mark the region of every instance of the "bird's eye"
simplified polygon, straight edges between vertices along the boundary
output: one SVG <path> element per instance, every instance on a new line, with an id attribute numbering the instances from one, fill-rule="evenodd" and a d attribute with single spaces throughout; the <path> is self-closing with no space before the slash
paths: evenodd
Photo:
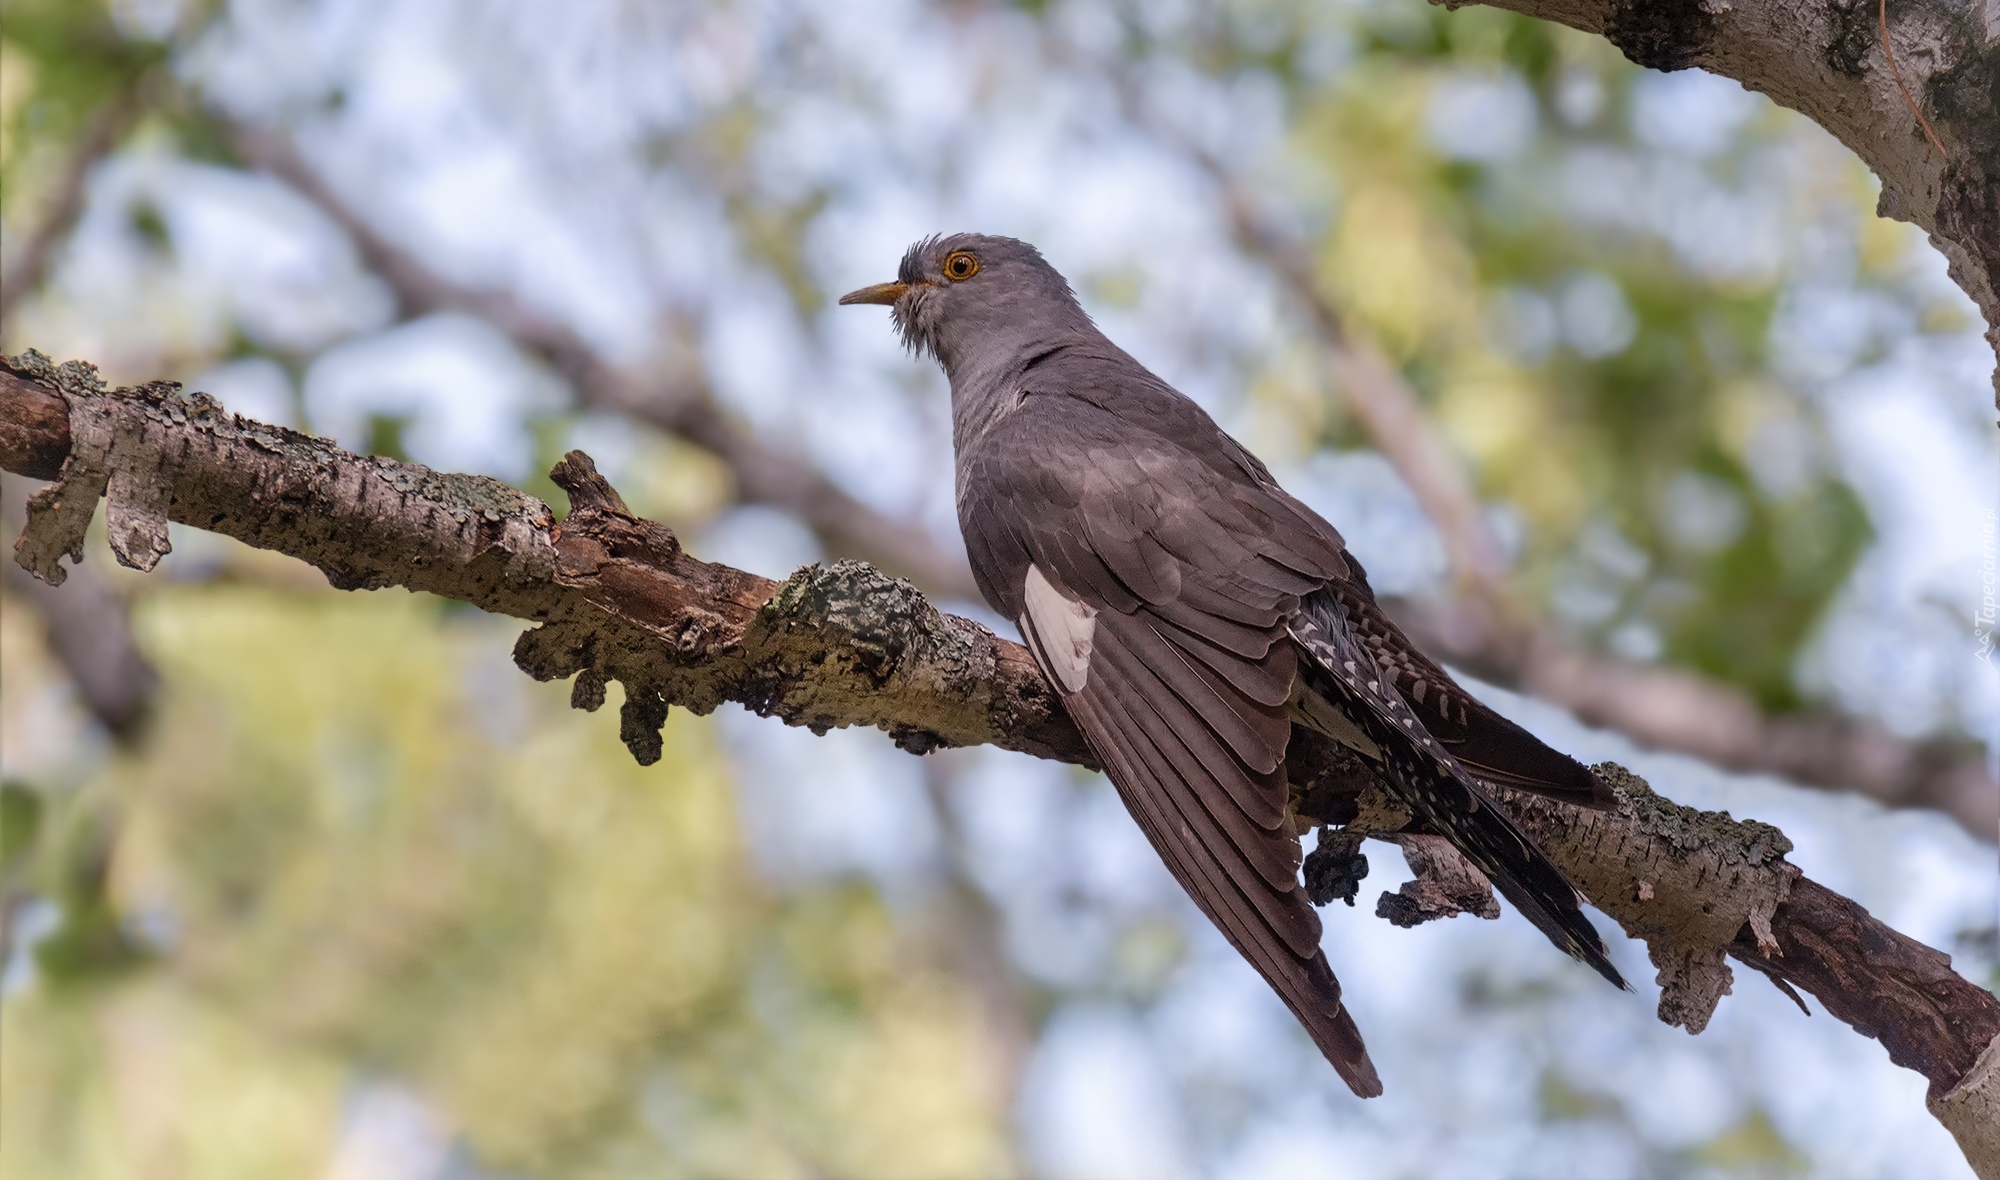
<path id="1" fill-rule="evenodd" d="M 959 251 L 948 256 L 943 265 L 943 274 L 954 281 L 964 281 L 978 272 L 980 265 L 977 259 L 969 252 Z"/>

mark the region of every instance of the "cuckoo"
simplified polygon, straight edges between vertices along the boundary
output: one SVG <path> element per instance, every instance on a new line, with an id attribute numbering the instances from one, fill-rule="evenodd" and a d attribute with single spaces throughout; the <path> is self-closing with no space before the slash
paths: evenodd
<path id="1" fill-rule="evenodd" d="M 991 607 L 1017 623 L 1025 642 L 1145 835 L 1198 907 L 1278 993 L 1356 1095 L 1379 1095 L 1382 1086 L 1320 943 L 1321 923 L 1300 881 L 1301 845 L 1290 811 L 1285 755 L 1295 727 L 1309 727 L 1357 751 L 1429 830 L 1445 837 L 1559 947 L 1624 987 L 1566 876 L 1492 801 L 1484 783 L 1500 783 L 1584 806 L 1607 806 L 1609 790 L 1587 769 L 1477 702 L 1410 642 L 1378 607 L 1362 569 L 1332 526 L 1278 485 L 1267 469 L 1202 410 L 1100 333 L 1063 277 L 1027 242 L 965 234 L 919 241 L 902 259 L 897 279 L 847 294 L 841 304 L 887 304 L 905 345 L 941 364 L 951 389 L 958 514 L 976 583 Z"/>

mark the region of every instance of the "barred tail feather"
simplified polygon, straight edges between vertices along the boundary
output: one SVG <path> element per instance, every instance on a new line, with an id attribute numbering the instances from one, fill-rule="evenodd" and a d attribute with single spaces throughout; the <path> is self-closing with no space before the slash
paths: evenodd
<path id="1" fill-rule="evenodd" d="M 1383 682 L 1373 658 L 1355 639 L 1339 606 L 1323 594 L 1309 598 L 1290 626 L 1294 638 L 1309 657 L 1301 662 L 1308 688 L 1357 725 L 1380 750 L 1379 763 L 1398 796 L 1487 876 L 1499 892 L 1555 944 L 1620 988 L 1631 990 L 1609 959 L 1598 933 L 1580 909 L 1577 892 L 1557 865 L 1503 812 L 1433 738 L 1391 685 Z"/>

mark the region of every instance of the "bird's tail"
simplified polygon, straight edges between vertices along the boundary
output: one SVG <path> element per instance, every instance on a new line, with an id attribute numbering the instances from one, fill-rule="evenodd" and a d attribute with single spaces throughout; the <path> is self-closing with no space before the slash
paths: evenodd
<path id="1" fill-rule="evenodd" d="M 1600 937 L 1579 906 L 1578 894 L 1564 874 L 1433 738 L 1392 685 L 1383 680 L 1372 656 L 1356 641 L 1337 602 L 1322 594 L 1309 597 L 1292 623 L 1292 634 L 1309 658 L 1301 661 L 1307 689 L 1354 723 L 1380 751 L 1376 761 L 1395 792 L 1427 826 L 1450 841 L 1518 909 L 1557 946 L 1621 988 L 1630 989 L 1608 957 Z"/>

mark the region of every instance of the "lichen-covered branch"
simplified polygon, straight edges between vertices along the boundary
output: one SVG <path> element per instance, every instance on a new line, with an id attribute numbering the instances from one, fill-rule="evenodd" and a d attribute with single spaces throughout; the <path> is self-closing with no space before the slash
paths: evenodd
<path id="1" fill-rule="evenodd" d="M 705 712 L 728 700 L 814 730 L 854 725 L 878 726 L 915 753 L 946 745 L 989 744 L 1088 766 L 1085 744 L 1023 649 L 972 621 L 937 612 L 910 584 L 853 561 L 804 568 L 782 583 L 689 557 L 666 527 L 634 517 L 585 456 L 573 452 L 552 474 L 573 508 L 560 523 L 543 503 L 486 477 L 441 474 L 417 465 L 354 455 L 323 441 L 226 414 L 212 399 L 163 383 L 107 392 L 89 366 L 30 355 L 0 361 L 0 469 L 58 477 L 34 497 L 16 559 L 45 580 L 60 582 L 102 497 L 113 551 L 127 565 L 148 570 L 168 551 L 168 520 L 210 530 L 314 563 L 336 587 L 421 589 L 536 623 L 517 643 L 516 662 L 539 679 L 573 678 L 572 703 L 596 710 L 614 679 L 624 687 L 620 736 L 643 763 L 656 759 L 669 706 Z M 1856 905 L 1807 881 L 1783 858 L 1790 845 L 1774 827 L 1676 806 L 1618 767 L 1599 768 L 1622 798 L 1616 811 L 1590 812 L 1501 791 L 1498 797 L 1598 907 L 1646 944 L 1659 971 L 1661 1018 L 1698 1032 L 1732 983 L 1726 956 L 1819 997 L 1829 1013 L 1887 1045 L 1893 1059 L 1930 1079 L 1934 1109 L 1947 1124 L 1989 1107 L 1995 1070 L 1975 1068 L 2000 1030 L 2000 1000 L 1950 971 L 1946 957 L 1885 927 Z M 1346 858 L 1316 854 L 1306 873 L 1316 894 L 1351 897 L 1358 880 L 1351 841 L 1363 834 L 1401 842 L 1430 884 L 1387 908 L 1407 922 L 1487 908 L 1477 881 L 1412 823 L 1360 761 L 1333 743 L 1301 737 L 1290 755 L 1299 823 L 1339 825 L 1326 845 Z"/>
<path id="2" fill-rule="evenodd" d="M 1882 180 L 1878 213 L 1922 227 L 1947 260 L 1952 277 L 1984 313 L 1988 341 L 2000 356 L 2000 4 L 1985 0 L 1851 0 L 1436 0 L 1450 8 L 1480 2 L 1604 36 L 1636 64 L 1667 71 L 1696 67 L 1731 78 L 1812 119 L 1855 152 Z M 1881 26 L 1884 12 L 1896 69 L 1893 73 Z M 1925 132 L 1926 121 L 1948 154 L 1941 156 Z M 1995 370 L 1996 408 L 2000 408 L 2000 367 Z"/>

